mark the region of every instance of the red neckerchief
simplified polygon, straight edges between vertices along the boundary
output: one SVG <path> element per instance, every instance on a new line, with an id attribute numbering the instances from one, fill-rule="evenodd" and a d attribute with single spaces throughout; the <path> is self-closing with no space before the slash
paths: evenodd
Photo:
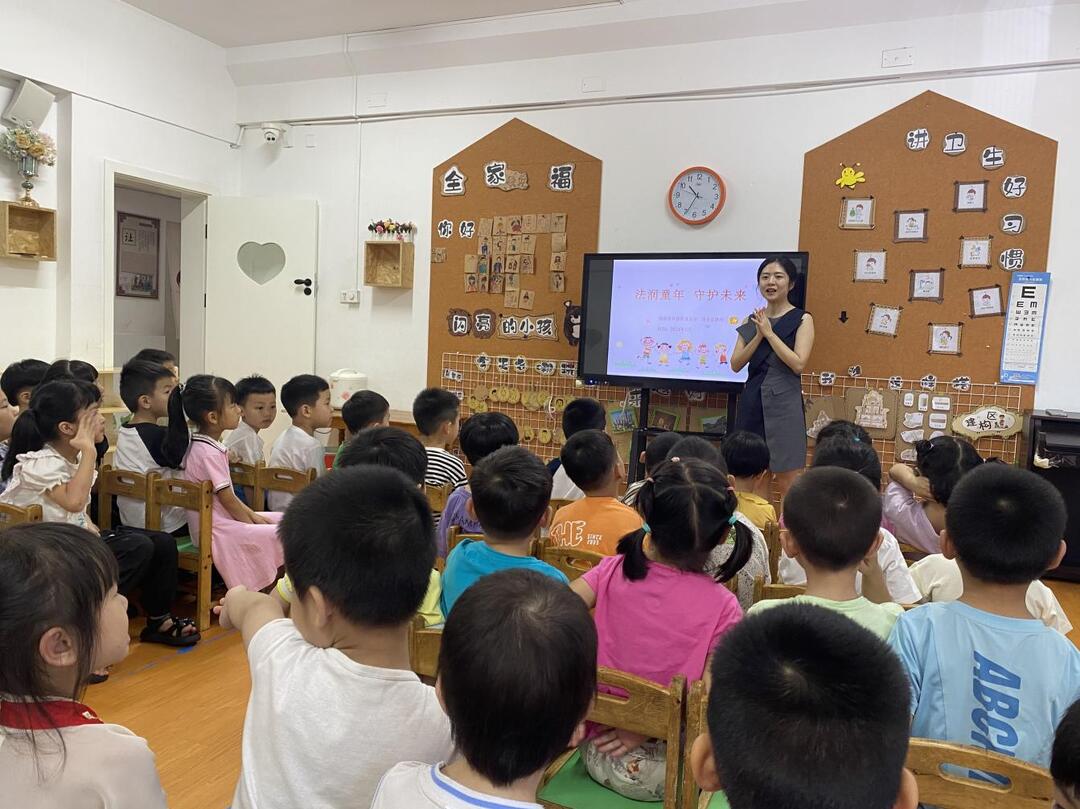
<path id="1" fill-rule="evenodd" d="M 87 705 L 69 700 L 50 700 L 35 704 L 31 702 L 0 700 L 0 725 L 10 729 L 34 731 L 104 723 Z"/>

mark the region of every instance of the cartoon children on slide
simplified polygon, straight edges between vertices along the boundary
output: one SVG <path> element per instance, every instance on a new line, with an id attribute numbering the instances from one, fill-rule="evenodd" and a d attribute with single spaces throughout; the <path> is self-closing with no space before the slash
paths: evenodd
<path id="1" fill-rule="evenodd" d="M 641 339 L 642 348 L 641 357 L 646 363 L 651 365 L 651 357 L 652 351 L 655 346 L 655 340 L 650 336 L 646 336 Z"/>
<path id="2" fill-rule="evenodd" d="M 692 360 L 691 356 L 691 352 L 693 348 L 693 343 L 686 339 L 682 339 L 676 346 L 680 354 L 680 362 L 684 365 L 690 365 Z"/>
<path id="3" fill-rule="evenodd" d="M 700 366 L 703 367 L 707 366 L 709 353 L 707 344 L 702 343 L 697 346 L 698 360 Z"/>
<path id="4" fill-rule="evenodd" d="M 727 355 L 727 345 L 722 343 L 718 343 L 714 345 L 714 350 L 717 356 L 717 364 L 722 365 L 727 364 L 728 360 Z"/>
<path id="5" fill-rule="evenodd" d="M 666 342 L 662 342 L 657 346 L 658 352 L 658 361 L 659 365 L 666 366 L 669 364 L 669 353 L 671 350 L 671 345 Z"/>

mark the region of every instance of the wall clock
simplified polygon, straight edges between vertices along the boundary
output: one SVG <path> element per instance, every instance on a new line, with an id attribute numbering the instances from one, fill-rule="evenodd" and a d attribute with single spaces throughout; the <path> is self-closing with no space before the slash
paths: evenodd
<path id="1" fill-rule="evenodd" d="M 670 186 L 668 204 L 674 216 L 684 223 L 690 225 L 704 225 L 715 219 L 722 209 L 726 201 L 726 188 L 721 177 L 714 170 L 701 166 L 695 166 L 685 170 L 676 177 Z"/>

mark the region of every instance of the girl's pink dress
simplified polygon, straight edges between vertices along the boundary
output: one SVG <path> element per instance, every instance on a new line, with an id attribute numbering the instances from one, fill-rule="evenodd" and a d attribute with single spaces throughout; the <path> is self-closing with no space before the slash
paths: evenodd
<path id="1" fill-rule="evenodd" d="M 196 482 L 210 480 L 214 492 L 212 552 L 213 560 L 228 587 L 243 585 L 252 590 L 261 590 L 276 580 L 278 568 L 283 565 L 283 549 L 277 534 L 277 523 L 283 515 L 276 512 L 260 512 L 261 516 L 271 520 L 275 524 L 250 524 L 234 520 L 216 496 L 218 492 L 232 487 L 225 445 L 204 435 L 194 434 L 184 461 L 183 478 Z M 188 525 L 193 543 L 198 547 L 198 513 L 188 511 Z"/>

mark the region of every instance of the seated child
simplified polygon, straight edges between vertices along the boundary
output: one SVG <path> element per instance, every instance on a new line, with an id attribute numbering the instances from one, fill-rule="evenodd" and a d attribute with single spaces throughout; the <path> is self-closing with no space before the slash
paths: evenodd
<path id="1" fill-rule="evenodd" d="M 783 601 L 784 606 L 747 618 L 723 637 L 713 658 L 707 713 L 707 732 L 694 740 L 688 739 L 690 764 L 697 784 L 707 791 L 724 790 L 730 809 L 826 807 L 833 809 L 916 809 L 919 795 L 914 776 L 904 767 L 909 743 L 908 717 L 902 703 L 908 691 L 902 668 L 887 646 L 872 634 L 826 609 Z"/>
<path id="2" fill-rule="evenodd" d="M 129 420 L 119 428 L 114 463 L 115 468 L 145 475 L 154 472 L 166 477 L 178 477 L 186 445 L 187 429 L 179 397 L 170 398 L 177 381 L 172 373 L 162 365 L 143 360 L 131 360 L 122 367 L 120 382 L 121 399 L 132 414 Z M 119 496 L 117 503 L 122 523 L 127 526 L 146 528 L 145 501 Z M 187 533 L 187 515 L 183 508 L 165 506 L 161 511 L 161 530 L 171 534 Z M 172 431 L 158 424 L 159 419 L 168 418 L 170 400 L 176 410 L 171 421 Z"/>
<path id="3" fill-rule="evenodd" d="M 566 442 L 561 452 L 561 469 L 584 494 L 584 498 L 564 506 L 555 513 L 551 523 L 550 536 L 552 545 L 579 549 L 607 555 L 616 554 L 616 546 L 624 536 L 641 528 L 642 520 L 638 512 L 620 502 L 616 497 L 619 483 L 625 479 L 625 469 L 611 438 L 605 432 L 590 429 L 578 432 Z"/>
<path id="4" fill-rule="evenodd" d="M 170 352 L 165 350 L 152 348 L 143 348 L 132 357 L 133 360 L 146 361 L 165 366 L 179 380 L 177 357 Z"/>
<path id="5" fill-rule="evenodd" d="M 865 428 L 851 421 L 840 419 L 836 419 L 829 422 L 820 429 L 816 438 L 816 443 L 821 443 L 833 438 L 843 438 L 854 443 L 862 443 L 872 446 L 873 442 L 872 438 Z"/>
<path id="6" fill-rule="evenodd" d="M 889 475 L 892 481 L 886 489 L 883 500 L 884 512 L 899 540 L 928 553 L 941 553 L 940 533 L 945 527 L 946 520 L 945 513 L 951 493 L 961 478 L 984 462 L 969 441 L 947 435 L 915 443 L 917 460 L 915 470 L 902 463 L 895 464 L 890 470 Z"/>
<path id="7" fill-rule="evenodd" d="M 754 432 L 737 431 L 728 435 L 723 442 L 721 451 L 738 498 L 740 512 L 749 518 L 758 529 L 764 531 L 766 524 L 777 522 L 776 510 L 769 500 L 771 477 L 769 470 L 770 454 L 766 441 Z"/>
<path id="8" fill-rule="evenodd" d="M 391 767 L 406 760 L 433 764 L 447 759 L 452 751 L 450 726 L 434 692 L 410 670 L 409 625 L 425 594 L 435 558 L 433 527 L 427 500 L 411 480 L 393 469 L 362 466 L 333 471 L 299 492 L 279 525 L 288 571 L 296 591 L 289 619 L 284 619 L 280 604 L 269 596 L 239 587 L 228 590 L 220 608 L 221 626 L 239 628 L 247 652 L 252 682 L 243 734 L 241 774 L 231 803 L 232 809 L 369 806 L 380 778 Z"/>
<path id="9" fill-rule="evenodd" d="M 1052 485 L 1034 473 L 1003 464 L 985 464 L 967 474 L 950 493 L 941 549 L 946 557 L 958 559 L 964 589 L 959 601 L 927 604 L 901 616 L 889 640 L 909 673 L 912 689 L 912 736 L 980 746 L 1047 768 L 1054 731 L 1069 706 L 1080 696 L 1080 652 L 1068 639 L 1031 617 L 1025 601 L 1031 582 L 1059 563 L 1065 552 L 1066 509 L 1062 497 Z"/>
<path id="10" fill-rule="evenodd" d="M 0 388 L 10 404 L 20 412 L 27 407 L 33 390 L 43 379 L 50 366 L 46 362 L 36 359 L 26 359 L 9 364 L 0 376 Z"/>
<path id="11" fill-rule="evenodd" d="M 566 405 L 562 415 L 561 424 L 564 435 L 564 442 L 583 430 L 606 430 L 606 412 L 604 407 L 597 399 L 582 397 L 573 400 Z M 563 467 L 561 456 L 549 462 L 548 468 L 553 478 L 552 498 L 558 500 L 579 500 L 585 497 L 585 493 L 571 480 Z"/>
<path id="12" fill-rule="evenodd" d="M 644 466 L 645 478 L 649 477 L 652 473 L 662 462 L 666 460 L 670 450 L 682 437 L 676 432 L 665 432 L 658 435 L 648 437 L 645 450 L 640 453 L 640 460 Z M 637 496 L 645 481 L 644 478 L 629 485 L 620 501 L 632 508 L 636 506 Z"/>
<path id="13" fill-rule="evenodd" d="M 474 468 L 484 458 L 503 446 L 516 446 L 520 440 L 516 424 L 506 414 L 495 412 L 473 414 L 460 428 L 459 443 L 470 465 Z M 458 526 L 463 533 L 480 533 L 482 529 L 479 522 L 468 514 L 467 505 L 471 498 L 470 488 L 466 485 L 458 488 L 450 495 L 436 531 L 437 555 L 441 558 L 446 558 L 448 535 L 451 527 Z"/>
<path id="14" fill-rule="evenodd" d="M 94 445 L 104 437 L 104 418 L 99 414 L 100 390 L 90 383 L 76 380 L 57 380 L 39 385 L 13 428 L 11 446 L 0 476 L 10 481 L 0 497 L 0 502 L 21 507 L 41 505 L 44 521 L 69 523 L 99 535 L 99 531 L 87 512 L 92 488 L 97 476 Z M 102 539 L 117 561 L 120 593 L 127 594 L 137 589 L 141 591 L 141 602 L 149 617 L 141 636 L 141 641 L 188 647 L 201 639 L 192 621 L 169 614 L 177 583 L 177 550 L 174 538 L 160 532 L 106 531 Z"/>
<path id="15" fill-rule="evenodd" d="M 125 727 L 104 722 L 80 700 L 93 671 L 122 661 L 129 652 L 127 599 L 118 592 L 117 562 L 103 543 L 87 531 L 70 524 L 51 522 L 17 525 L 0 533 L 0 646 L 5 651 L 0 666 L 0 772 L 4 805 L 21 809 L 166 809 L 166 799 L 156 770 L 154 754 L 143 740 Z"/>
<path id="16" fill-rule="evenodd" d="M 443 575 L 441 604 L 443 615 L 448 616 L 458 598 L 477 580 L 496 571 L 513 568 L 526 568 L 551 577 L 566 585 L 568 578 L 553 566 L 530 555 L 530 541 L 547 521 L 552 480 L 544 464 L 536 455 L 521 447 L 506 446 L 490 454 L 474 467 L 471 479 L 472 496 L 466 506 L 469 513 L 480 523 L 485 540 L 462 540 L 449 554 Z"/>
<path id="17" fill-rule="evenodd" d="M 423 443 L 428 454 L 428 464 L 425 485 L 439 487 L 449 484 L 456 487 L 466 482 L 467 478 L 464 465 L 460 459 L 447 450 L 458 437 L 460 421 L 460 402 L 456 395 L 441 388 L 428 388 L 419 393 L 413 402 L 413 415 Z M 433 512 L 437 528 L 440 514 Z"/>
<path id="18" fill-rule="evenodd" d="M 683 436 L 672 446 L 668 453 L 668 459 L 681 458 L 679 459 L 695 458 L 703 461 L 719 469 L 726 469 L 722 454 L 712 442 L 699 436 Z"/>
<path id="19" fill-rule="evenodd" d="M 340 466 L 340 458 L 348 442 L 363 430 L 372 427 L 380 426 L 385 427 L 389 426 L 389 403 L 384 397 L 374 391 L 362 390 L 354 393 L 341 407 L 341 415 L 346 427 L 346 438 L 338 448 L 333 463 L 334 468 Z"/>
<path id="20" fill-rule="evenodd" d="M 619 669 L 665 686 L 680 673 L 690 681 L 702 678 L 707 660 L 719 638 L 743 617 L 734 594 L 702 571 L 711 552 L 736 522 L 737 500 L 720 471 L 696 458 L 663 463 L 640 491 L 638 505 L 647 523 L 618 542 L 618 555 L 607 558 L 570 585 L 594 613 L 599 641 L 597 665 Z M 666 743 L 621 729 L 594 727 L 581 749 L 586 768 L 595 781 L 631 799 L 653 801 L 664 800 Z M 738 531 L 737 549 L 723 575 L 729 578 L 738 562 L 749 554 L 749 531 Z"/>
<path id="21" fill-rule="evenodd" d="M 451 763 L 400 762 L 382 777 L 371 809 L 441 809 L 470 806 L 491 809 L 523 809 L 537 806 L 536 790 L 548 764 L 568 747 L 579 743 L 585 718 L 596 692 L 596 631 L 586 608 L 568 589 L 533 571 L 509 569 L 486 577 L 463 594 L 444 630 L 440 647 L 436 692 L 449 717 L 458 754 Z"/>
<path id="22" fill-rule="evenodd" d="M 1075 702 L 1068 710 L 1056 730 L 1051 759 L 1050 771 L 1054 781 L 1054 809 L 1080 809 L 1080 702 Z"/>
<path id="23" fill-rule="evenodd" d="M 188 512 L 188 523 L 192 541 L 197 547 L 200 541 L 211 540 L 214 564 L 228 587 L 243 585 L 254 590 L 262 589 L 275 581 L 277 572 L 283 561 L 282 547 L 276 530 L 281 513 L 255 512 L 239 500 L 233 489 L 225 446 L 219 440 L 226 430 L 236 428 L 240 420 L 240 408 L 235 402 L 235 388 L 228 380 L 210 375 L 195 375 L 185 385 L 176 387 L 171 395 L 170 412 L 174 412 L 175 400 L 179 400 L 187 417 L 195 426 L 183 460 L 183 478 L 197 482 L 210 480 L 213 491 L 213 537 L 199 537 L 197 512 Z M 170 418 L 170 430 L 175 421 Z"/>
<path id="24" fill-rule="evenodd" d="M 876 555 L 868 558 L 862 570 L 856 575 L 856 591 L 876 603 L 891 601 L 902 604 L 917 604 L 922 596 L 895 537 L 887 528 L 880 529 L 881 541 Z M 876 488 L 880 488 L 881 476 L 880 460 L 871 443 L 858 441 L 838 435 L 816 443 L 812 467 L 837 467 L 849 469 L 862 475 Z M 806 574 L 798 560 L 792 558 L 781 552 L 778 569 L 780 579 L 784 584 L 801 585 L 806 584 Z"/>
<path id="25" fill-rule="evenodd" d="M 332 418 L 329 384 L 323 378 L 309 374 L 295 376 L 283 385 L 281 392 L 282 404 L 293 423 L 277 438 L 272 447 L 268 466 L 288 468 L 303 472 L 313 469 L 321 476 L 326 470 L 324 444 L 315 434 L 315 430 L 329 428 Z M 269 490 L 267 497 L 267 506 L 272 511 L 283 512 L 293 497 L 291 493 Z"/>
<path id="26" fill-rule="evenodd" d="M 264 461 L 265 448 L 263 440 L 258 436 L 259 431 L 268 428 L 274 423 L 277 413 L 277 398 L 275 385 L 266 378 L 258 375 L 252 375 L 236 382 L 237 402 L 241 409 L 241 420 L 236 429 L 230 431 L 224 442 L 227 448 L 239 462 L 251 465 Z"/>
<path id="27" fill-rule="evenodd" d="M 955 559 L 948 559 L 942 554 L 930 554 L 912 564 L 909 571 L 922 595 L 922 601 L 926 603 L 954 601 L 963 595 L 963 581 L 958 563 Z M 1025 603 L 1030 615 L 1065 636 L 1072 630 L 1072 625 L 1052 590 L 1039 580 L 1033 580 L 1027 590 Z"/>
<path id="28" fill-rule="evenodd" d="M 790 599 L 761 600 L 750 609 L 749 615 L 790 602 L 812 604 L 830 609 L 845 615 L 882 638 L 887 638 L 903 608 L 894 602 L 875 604 L 856 590 L 856 576 L 866 557 L 877 554 L 880 538 L 881 503 L 879 493 L 861 474 L 838 467 L 815 467 L 804 472 L 790 488 L 784 501 L 781 543 L 784 551 L 791 559 L 799 559 L 806 574 L 806 593 Z"/>
<path id="29" fill-rule="evenodd" d="M 19 411 L 16 405 L 9 402 L 5 393 L 0 389 L 0 466 L 8 454 L 9 441 L 14 423 Z M 5 481 L 0 480 L 0 493 L 5 488 Z"/>

